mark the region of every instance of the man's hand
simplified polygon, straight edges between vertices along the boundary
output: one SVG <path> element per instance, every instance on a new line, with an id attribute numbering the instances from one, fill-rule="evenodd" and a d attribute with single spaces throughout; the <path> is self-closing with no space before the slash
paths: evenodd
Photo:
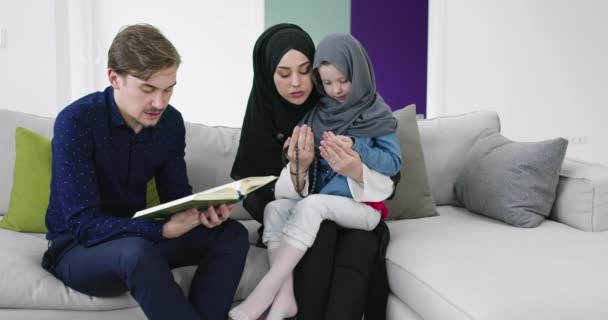
<path id="1" fill-rule="evenodd" d="M 320 152 L 321 156 L 326 160 L 334 171 L 344 176 L 354 179 L 359 183 L 363 182 L 362 178 L 363 166 L 362 162 L 358 153 L 352 149 L 353 142 L 349 137 L 343 136 L 337 136 L 331 132 L 325 132 L 321 141 Z"/>
<path id="2" fill-rule="evenodd" d="M 225 205 L 227 204 L 222 204 L 217 209 L 211 206 L 206 210 L 201 212 L 200 217 L 200 223 L 204 226 L 208 228 L 213 228 L 218 226 L 229 218 L 237 204 Z"/>
<path id="3" fill-rule="evenodd" d="M 217 210 L 213 207 L 210 207 L 204 211 L 199 211 L 195 208 L 194 208 L 177 213 L 171 216 L 169 220 L 163 224 L 162 234 L 164 238 L 176 238 L 188 232 L 192 229 L 202 224 L 204 226 L 208 228 L 213 228 L 219 225 L 229 218 L 237 204 L 226 205 L 222 204 Z"/>
<path id="4" fill-rule="evenodd" d="M 192 208 L 172 215 L 170 219 L 163 224 L 162 232 L 163 238 L 175 238 L 180 236 L 186 233 L 195 227 L 201 224 L 201 220 L 200 217 L 201 213 L 196 208 Z"/>

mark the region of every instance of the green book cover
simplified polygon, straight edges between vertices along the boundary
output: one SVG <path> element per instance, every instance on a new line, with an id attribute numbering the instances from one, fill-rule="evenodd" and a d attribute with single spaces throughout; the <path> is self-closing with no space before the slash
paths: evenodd
<path id="1" fill-rule="evenodd" d="M 136 212 L 133 218 L 146 218 L 160 220 L 167 219 L 173 214 L 192 208 L 196 208 L 199 210 L 204 210 L 211 206 L 218 206 L 222 204 L 230 204 L 238 202 L 242 200 L 249 194 L 261 187 L 277 179 L 277 176 L 262 176 L 258 177 L 249 177 L 207 190 L 166 203 Z"/>

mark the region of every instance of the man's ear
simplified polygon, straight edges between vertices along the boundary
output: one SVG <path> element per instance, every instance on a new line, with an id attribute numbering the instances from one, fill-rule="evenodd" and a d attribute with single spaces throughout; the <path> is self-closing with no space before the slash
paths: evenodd
<path id="1" fill-rule="evenodd" d="M 108 76 L 108 79 L 111 85 L 115 90 L 119 90 L 121 82 L 120 81 L 121 76 L 117 73 L 111 68 L 108 68 L 107 72 Z"/>

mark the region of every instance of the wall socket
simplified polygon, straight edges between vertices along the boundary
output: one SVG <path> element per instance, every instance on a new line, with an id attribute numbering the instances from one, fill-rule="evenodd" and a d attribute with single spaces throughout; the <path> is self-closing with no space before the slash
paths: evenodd
<path id="1" fill-rule="evenodd" d="M 583 145 L 587 143 L 587 137 L 585 136 L 573 136 L 567 138 L 569 143 L 569 145 Z"/>

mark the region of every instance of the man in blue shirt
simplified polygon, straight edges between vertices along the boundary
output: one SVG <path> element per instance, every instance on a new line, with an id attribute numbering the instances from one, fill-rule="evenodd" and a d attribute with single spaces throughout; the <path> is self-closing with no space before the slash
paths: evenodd
<path id="1" fill-rule="evenodd" d="M 149 319 L 225 319 L 243 270 L 249 245 L 246 229 L 238 222 L 228 219 L 234 207 L 225 205 L 199 212 L 196 208 L 175 214 L 169 220 L 161 222 L 144 219 L 130 219 L 135 212 L 144 208 L 146 203 L 146 184 L 154 177 L 161 202 L 167 202 L 192 194 L 187 178 L 185 159 L 185 127 L 180 113 L 168 104 L 175 86 L 180 57 L 173 45 L 155 27 L 148 25 L 134 25 L 123 28 L 114 39 L 108 54 L 108 76 L 111 86 L 104 91 L 88 95 L 67 106 L 57 117 L 54 128 L 51 193 L 46 219 L 50 244 L 43 258 L 43 267 L 73 289 L 94 296 L 109 297 L 129 291 Z M 171 269 L 188 265 L 198 266 L 187 298 L 173 279 Z"/>

